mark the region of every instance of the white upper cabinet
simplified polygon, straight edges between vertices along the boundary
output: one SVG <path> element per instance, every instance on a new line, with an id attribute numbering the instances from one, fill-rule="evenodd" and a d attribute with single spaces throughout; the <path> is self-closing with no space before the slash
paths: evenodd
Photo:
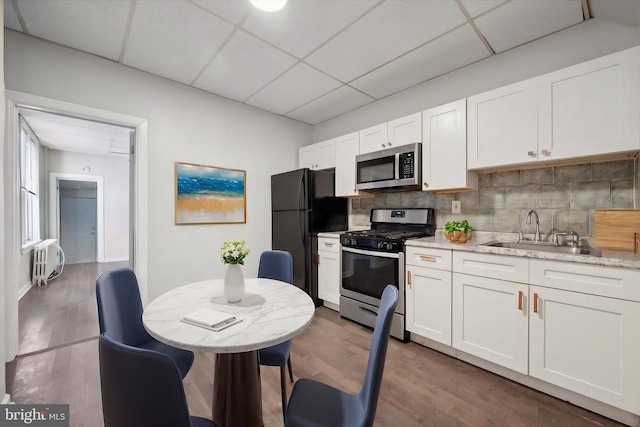
<path id="1" fill-rule="evenodd" d="M 413 114 L 365 129 L 360 131 L 360 154 L 372 152 L 392 147 L 404 145 L 412 143 L 422 142 L 422 114 L 419 112 Z"/>
<path id="2" fill-rule="evenodd" d="M 549 161 L 573 159 L 640 151 L 640 46 L 580 64 L 468 98 L 468 169 L 480 169 Z"/>
<path id="3" fill-rule="evenodd" d="M 332 139 L 328 140 L 302 147 L 299 150 L 299 168 L 307 168 L 317 170 L 336 168 L 335 138 Z"/>
<path id="4" fill-rule="evenodd" d="M 342 197 L 359 196 L 359 191 L 355 189 L 356 181 L 356 157 L 359 153 L 360 132 L 354 132 L 336 138 L 336 145 L 335 188 L 336 196 Z"/>
<path id="5" fill-rule="evenodd" d="M 477 189 L 478 175 L 467 171 L 467 134 L 466 111 L 466 100 L 462 99 L 451 103 L 427 110 L 422 113 L 423 126 L 422 168 L 423 190 Z"/>
<path id="6" fill-rule="evenodd" d="M 468 98 L 468 157 L 467 161 L 469 169 L 478 169 L 515 164 L 531 163 L 537 161 L 537 82 L 534 78 L 474 96 Z"/>
<path id="7" fill-rule="evenodd" d="M 640 149 L 640 98 L 639 94 L 640 76 L 640 49 L 634 48 L 544 75 L 539 78 L 538 135 L 539 159 L 563 159 L 575 157 L 608 154 L 617 152 L 636 151 Z"/>

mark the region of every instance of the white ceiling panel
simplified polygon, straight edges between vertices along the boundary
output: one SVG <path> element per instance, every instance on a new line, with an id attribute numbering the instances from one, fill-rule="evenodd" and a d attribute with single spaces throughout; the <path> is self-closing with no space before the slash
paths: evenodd
<path id="1" fill-rule="evenodd" d="M 240 23 L 247 13 L 253 10 L 248 0 L 237 1 L 203 0 L 191 0 L 192 2 L 205 9 L 214 13 L 220 17 L 236 24 Z"/>
<path id="2" fill-rule="evenodd" d="M 490 54 L 486 47 L 477 37 L 470 25 L 466 25 L 441 37 L 426 45 L 352 82 L 351 85 L 376 98 L 381 98 L 426 81 L 455 69 L 460 68 L 489 56 Z"/>
<path id="3" fill-rule="evenodd" d="M 305 64 L 300 63 L 256 94 L 247 100 L 248 104 L 281 114 L 287 113 L 339 87 L 340 83 L 334 79 L 320 72 Z"/>
<path id="4" fill-rule="evenodd" d="M 510 0 L 461 0 L 464 7 L 468 12 L 471 17 L 474 18 L 492 9 L 502 5 L 508 2 Z"/>
<path id="5" fill-rule="evenodd" d="M 307 62 L 346 83 L 378 67 L 465 22 L 465 17 L 455 2 L 444 0 L 423 1 L 419 0 L 388 0 L 307 58 Z"/>
<path id="6" fill-rule="evenodd" d="M 496 53 L 499 53 L 583 21 L 582 0 L 538 0 L 534 1 L 528 0 L 512 0 L 512 1 L 480 17 L 475 21 L 478 27 Z M 511 23 L 507 26 L 503 23 Z"/>
<path id="7" fill-rule="evenodd" d="M 374 101 L 374 99 L 348 86 L 343 85 L 337 89 L 328 93 L 325 95 L 287 114 L 285 116 L 307 123 L 320 123 L 338 115 L 345 113 Z"/>
<path id="8" fill-rule="evenodd" d="M 239 101 L 243 101 L 248 98 L 296 63 L 296 59 L 271 46 L 243 30 L 235 31 L 232 37 L 194 84 L 195 87 Z"/>
<path id="9" fill-rule="evenodd" d="M 640 18 L 640 0 L 290 0 L 280 12 L 268 13 L 256 10 L 248 0 L 4 0 L 5 27 L 106 58 L 206 91 L 312 124 L 338 116 L 375 98 L 386 97 L 485 57 L 488 53 L 479 46 L 488 43 L 496 54 L 582 22 L 584 15 L 625 25 L 637 25 Z"/>
<path id="10" fill-rule="evenodd" d="M 178 0 L 137 0 L 123 63 L 136 68 L 186 84 L 191 84 L 233 30 L 232 25 L 190 3 Z"/>
<path id="11" fill-rule="evenodd" d="M 380 0 L 326 0 L 322 2 L 303 0 L 289 0 L 285 8 L 277 14 L 257 11 L 251 14 L 242 26 L 250 32 L 299 58 L 303 58 L 313 50 L 371 9 Z"/>
<path id="12" fill-rule="evenodd" d="M 30 34 L 56 43 L 92 53 L 113 60 L 119 59 L 130 10 L 130 2 L 117 0 L 96 1 L 58 0 L 53 1 L 31 0 L 20 0 L 17 4 L 26 26 L 26 31 Z"/>

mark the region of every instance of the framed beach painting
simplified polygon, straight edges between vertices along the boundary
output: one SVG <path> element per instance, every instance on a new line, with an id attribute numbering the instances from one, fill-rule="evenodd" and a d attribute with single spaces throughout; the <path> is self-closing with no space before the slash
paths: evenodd
<path id="1" fill-rule="evenodd" d="M 227 223 L 246 223 L 246 171 L 212 166 L 175 162 L 175 225 Z"/>

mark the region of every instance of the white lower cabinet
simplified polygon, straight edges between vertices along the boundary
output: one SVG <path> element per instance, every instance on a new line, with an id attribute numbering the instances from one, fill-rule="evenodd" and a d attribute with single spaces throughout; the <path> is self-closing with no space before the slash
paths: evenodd
<path id="1" fill-rule="evenodd" d="M 340 244 L 338 238 L 319 237 L 318 240 L 318 298 L 331 304 L 324 304 L 333 309 L 338 309 L 340 300 Z"/>
<path id="2" fill-rule="evenodd" d="M 497 364 L 526 374 L 528 370 L 528 316 L 525 301 L 528 289 L 526 284 L 464 274 L 453 273 L 453 347 Z"/>
<path id="3" fill-rule="evenodd" d="M 452 282 L 451 263 L 451 250 L 420 248 L 407 247 L 406 260 L 407 267 L 406 276 L 406 327 L 408 331 L 446 345 L 451 345 L 451 286 Z"/>
<path id="4" fill-rule="evenodd" d="M 532 281 L 538 282 L 530 287 L 530 354 L 529 375 L 636 414 L 640 414 L 640 304 L 637 300 L 636 289 L 640 282 L 640 271 L 628 269 L 617 269 L 568 263 L 531 260 Z M 621 298 L 602 297 L 596 293 L 611 293 L 612 285 Z M 581 284 L 589 294 L 565 289 L 580 289 Z M 554 288 L 539 286 L 553 283 Z"/>

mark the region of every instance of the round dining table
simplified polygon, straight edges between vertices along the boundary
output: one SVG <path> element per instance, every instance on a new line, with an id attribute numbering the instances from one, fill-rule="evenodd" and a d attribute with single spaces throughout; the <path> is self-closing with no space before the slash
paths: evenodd
<path id="1" fill-rule="evenodd" d="M 157 297 L 145 308 L 142 318 L 144 326 L 151 336 L 169 345 L 197 352 L 211 352 L 216 354 L 214 373 L 214 390 L 212 406 L 212 419 L 220 427 L 243 426 L 262 426 L 262 402 L 258 355 L 258 350 L 280 343 L 292 338 L 304 330 L 311 322 L 315 309 L 313 301 L 304 291 L 293 285 L 280 281 L 262 278 L 246 278 L 245 291 L 241 301 L 234 303 L 227 302 L 224 296 L 223 279 L 200 281 L 175 288 Z M 207 309 L 232 315 L 241 321 L 219 331 L 215 331 L 183 322 L 183 317 L 200 309 Z"/>

